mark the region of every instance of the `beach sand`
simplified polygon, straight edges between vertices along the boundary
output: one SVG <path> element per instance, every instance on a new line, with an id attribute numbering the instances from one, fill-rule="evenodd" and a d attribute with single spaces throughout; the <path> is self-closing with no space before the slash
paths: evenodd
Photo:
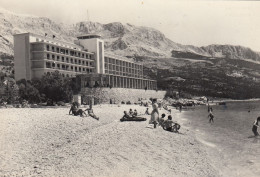
<path id="1" fill-rule="evenodd" d="M 116 105 L 97 105 L 93 107 L 96 115 L 100 117 L 99 121 L 89 117 L 82 118 L 78 116 L 73 116 L 68 114 L 70 108 L 16 108 L 0 109 L 0 140 L 1 144 L 0 149 L 0 176 L 90 176 L 107 177 L 158 176 L 219 176 L 219 172 L 211 163 L 213 159 L 209 158 L 205 149 L 205 145 L 195 139 L 194 133 L 180 113 L 175 110 L 172 113 L 173 119 L 179 122 L 182 126 L 180 130 L 180 134 L 165 131 L 160 127 L 154 129 L 153 126 L 148 126 L 149 116 L 145 116 L 148 121 L 140 122 L 119 122 L 124 110 L 135 109 L 139 112 L 144 113 L 146 108 L 135 105 L 122 105 L 119 107 Z M 160 114 L 164 112 L 161 109 Z"/>

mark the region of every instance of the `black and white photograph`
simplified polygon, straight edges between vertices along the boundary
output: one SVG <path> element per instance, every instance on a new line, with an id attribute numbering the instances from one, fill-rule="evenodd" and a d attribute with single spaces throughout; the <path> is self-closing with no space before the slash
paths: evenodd
<path id="1" fill-rule="evenodd" d="M 0 0 L 0 177 L 189 177 L 260 177 L 260 1 L 235 0 L 55 0 Z"/>

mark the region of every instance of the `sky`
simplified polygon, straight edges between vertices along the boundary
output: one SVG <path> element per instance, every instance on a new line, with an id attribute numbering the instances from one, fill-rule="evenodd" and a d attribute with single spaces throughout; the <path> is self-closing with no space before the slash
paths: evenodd
<path id="1" fill-rule="evenodd" d="M 223 44 L 240 45 L 248 47 L 256 51 L 260 52 L 260 2 L 256 1 L 239 1 L 229 0 L 225 1 L 213 0 L 163 0 L 0 0 L 0 7 L 15 13 L 28 14 L 43 17 L 47 17 L 55 21 L 70 24 L 88 20 L 101 23 L 120 22 L 124 24 L 129 23 L 138 26 L 145 26 L 154 28 L 162 32 L 168 38 L 175 42 L 188 45 L 203 46 L 214 44 Z"/>

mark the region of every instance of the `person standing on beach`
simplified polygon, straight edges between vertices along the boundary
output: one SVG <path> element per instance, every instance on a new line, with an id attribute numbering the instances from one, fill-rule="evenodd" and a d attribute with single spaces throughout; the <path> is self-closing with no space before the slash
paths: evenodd
<path id="1" fill-rule="evenodd" d="M 252 129 L 253 132 L 255 136 L 259 136 L 259 134 L 257 130 L 259 126 L 260 118 L 259 116 L 254 122 Z"/>
<path id="2" fill-rule="evenodd" d="M 157 123 L 158 125 L 159 114 L 157 100 L 155 99 L 153 99 L 152 106 L 153 109 L 151 113 L 151 118 L 149 122 L 149 124 L 154 124 L 154 128 L 156 128 Z"/>
<path id="3" fill-rule="evenodd" d="M 214 123 L 214 119 L 213 121 L 214 116 L 211 110 L 210 111 L 210 112 L 208 116 L 210 119 L 209 118 L 209 123 L 212 123 L 210 122 Z"/>

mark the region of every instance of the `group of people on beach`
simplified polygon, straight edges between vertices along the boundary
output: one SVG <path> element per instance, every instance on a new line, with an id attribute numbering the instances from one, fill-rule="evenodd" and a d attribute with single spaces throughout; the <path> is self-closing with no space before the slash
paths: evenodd
<path id="1" fill-rule="evenodd" d="M 161 115 L 161 117 L 159 117 L 159 113 L 157 101 L 156 99 L 153 99 L 152 104 L 152 109 L 153 109 L 151 113 L 151 119 L 149 120 L 149 124 L 153 124 L 155 129 L 157 126 L 157 125 L 161 126 L 164 130 L 178 132 L 179 128 L 180 130 L 180 125 L 172 120 L 172 116 L 170 115 L 168 115 L 168 119 L 166 121 L 165 119 L 166 115 L 164 114 Z"/>
<path id="2" fill-rule="evenodd" d="M 100 118 L 95 115 L 91 104 L 90 105 L 88 109 L 87 107 L 87 109 L 83 111 L 82 109 L 79 109 L 79 103 L 77 102 L 73 102 L 70 109 L 69 114 L 70 115 L 71 113 L 75 116 L 81 115 L 79 116 L 84 117 L 84 114 L 87 118 L 89 116 L 97 120 L 100 120 L 98 119 Z"/>
<path id="3" fill-rule="evenodd" d="M 156 99 L 153 99 L 152 104 L 152 111 L 150 114 L 149 109 L 150 108 L 146 108 L 144 115 L 150 115 L 151 117 L 149 121 L 149 124 L 152 124 L 155 129 L 157 126 L 157 125 L 162 127 L 164 130 L 178 132 L 179 128 L 180 130 L 180 125 L 172 120 L 172 116 L 170 115 L 168 115 L 168 119 L 164 119 L 166 118 L 166 115 L 163 113 L 160 118 L 159 115 L 159 107 Z M 144 121 L 147 119 L 139 116 L 136 110 L 136 108 L 133 112 L 131 108 L 129 111 L 130 112 L 124 111 L 123 117 L 119 120 L 122 121 Z M 172 112 L 168 109 L 166 109 L 167 111 L 171 113 Z"/>
<path id="4" fill-rule="evenodd" d="M 124 110 L 124 114 L 123 117 L 119 120 L 122 121 L 145 121 L 146 119 L 147 118 L 140 117 L 139 118 L 138 113 L 136 109 L 134 111 L 130 108 L 129 112 L 125 111 Z"/>

